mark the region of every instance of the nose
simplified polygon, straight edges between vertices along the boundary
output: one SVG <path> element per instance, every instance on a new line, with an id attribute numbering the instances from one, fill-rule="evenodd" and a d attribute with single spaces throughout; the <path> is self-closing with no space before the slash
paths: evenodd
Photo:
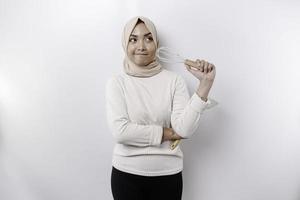
<path id="1" fill-rule="evenodd" d="M 137 50 L 141 51 L 145 51 L 146 50 L 144 41 L 143 40 L 139 40 L 137 48 Z"/>

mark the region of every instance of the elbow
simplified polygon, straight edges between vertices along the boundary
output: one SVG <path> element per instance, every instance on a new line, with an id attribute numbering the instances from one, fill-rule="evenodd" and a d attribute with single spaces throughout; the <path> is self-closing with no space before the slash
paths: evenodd
<path id="1" fill-rule="evenodd" d="M 116 142 L 121 144 L 125 144 L 126 143 L 124 138 L 120 137 L 120 135 L 115 135 L 114 137 Z"/>
<path id="2" fill-rule="evenodd" d="M 127 123 L 117 124 L 119 123 L 111 123 L 110 125 L 110 129 L 114 138 L 117 143 L 126 143 L 127 138 L 126 135 L 126 131 Z"/>
<path id="3" fill-rule="evenodd" d="M 113 136 L 115 141 L 118 143 L 122 143 L 124 140 L 124 138 L 123 138 L 121 133 L 117 130 L 113 130 L 115 131 L 112 131 Z"/>
<path id="4" fill-rule="evenodd" d="M 181 137 L 183 138 L 181 139 L 187 139 L 191 138 L 192 134 L 193 136 L 194 131 L 190 130 L 191 129 L 177 128 L 173 127 L 173 130 Z"/>
<path id="5" fill-rule="evenodd" d="M 186 123 L 180 122 L 182 123 L 176 122 L 178 123 L 171 123 L 173 130 L 180 136 L 184 139 L 188 139 L 191 138 L 198 128 L 199 127 L 199 123 Z"/>
<path id="6" fill-rule="evenodd" d="M 126 132 L 125 134 L 123 130 L 123 132 L 121 131 L 116 130 L 113 132 L 113 136 L 115 140 L 115 142 L 122 144 L 127 144 L 128 140 L 128 137 L 126 137 Z"/>

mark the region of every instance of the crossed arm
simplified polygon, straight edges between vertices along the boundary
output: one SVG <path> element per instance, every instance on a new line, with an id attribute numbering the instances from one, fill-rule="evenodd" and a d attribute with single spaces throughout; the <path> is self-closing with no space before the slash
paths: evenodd
<path id="1" fill-rule="evenodd" d="M 143 125 L 130 121 L 127 112 L 127 108 L 121 86 L 116 79 L 110 79 L 106 86 L 106 109 L 109 128 L 118 143 L 143 147 L 148 146 L 158 146 L 165 141 L 170 140 L 184 139 L 191 137 L 199 125 L 200 116 L 206 105 L 207 96 L 208 92 L 205 91 L 205 87 L 200 84 L 197 90 L 190 99 L 187 88 L 184 80 L 179 75 L 176 80 L 176 87 L 173 96 L 171 119 L 171 128 L 165 127 L 155 124 Z"/>

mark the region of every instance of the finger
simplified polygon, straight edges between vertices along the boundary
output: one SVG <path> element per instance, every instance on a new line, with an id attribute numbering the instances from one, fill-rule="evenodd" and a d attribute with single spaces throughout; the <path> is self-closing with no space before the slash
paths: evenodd
<path id="1" fill-rule="evenodd" d="M 213 65 L 211 64 L 209 64 L 208 68 L 208 72 L 211 72 L 213 69 Z"/>
<path id="2" fill-rule="evenodd" d="M 201 70 L 201 60 L 199 59 L 196 60 L 197 65 L 197 69 Z"/>
<path id="3" fill-rule="evenodd" d="M 201 60 L 200 63 L 200 67 L 199 67 L 202 73 L 203 71 L 204 73 L 204 65 L 205 61 L 203 60 Z"/>
<path id="4" fill-rule="evenodd" d="M 197 62 L 187 59 L 186 59 L 184 63 L 185 64 L 189 66 L 191 66 L 197 68 L 198 68 L 198 64 L 199 65 Z"/>
<path id="5" fill-rule="evenodd" d="M 212 71 L 215 71 L 215 67 L 213 63 L 212 66 Z"/>
<path id="6" fill-rule="evenodd" d="M 189 67 L 191 66 L 185 65 L 186 68 L 189 72 L 191 68 Z"/>
<path id="7" fill-rule="evenodd" d="M 204 72 L 207 73 L 208 73 L 208 67 L 209 63 L 207 62 L 205 62 L 204 67 Z"/>
<path id="8" fill-rule="evenodd" d="M 205 62 L 206 61 L 202 60 L 201 59 L 200 64 L 203 68 L 204 66 Z"/>
<path id="9" fill-rule="evenodd" d="M 185 65 L 187 70 L 192 73 L 195 71 L 198 71 L 198 68 L 192 66 L 186 65 Z"/>
<path id="10" fill-rule="evenodd" d="M 198 68 L 192 66 L 186 65 L 185 65 L 188 71 L 192 72 L 193 71 L 198 71 Z"/>

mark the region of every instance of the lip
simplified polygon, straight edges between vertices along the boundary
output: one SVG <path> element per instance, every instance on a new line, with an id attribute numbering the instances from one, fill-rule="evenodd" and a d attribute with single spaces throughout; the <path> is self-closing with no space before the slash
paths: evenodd
<path id="1" fill-rule="evenodd" d="M 144 56 L 149 54 L 134 54 L 137 55 L 144 55 Z"/>

